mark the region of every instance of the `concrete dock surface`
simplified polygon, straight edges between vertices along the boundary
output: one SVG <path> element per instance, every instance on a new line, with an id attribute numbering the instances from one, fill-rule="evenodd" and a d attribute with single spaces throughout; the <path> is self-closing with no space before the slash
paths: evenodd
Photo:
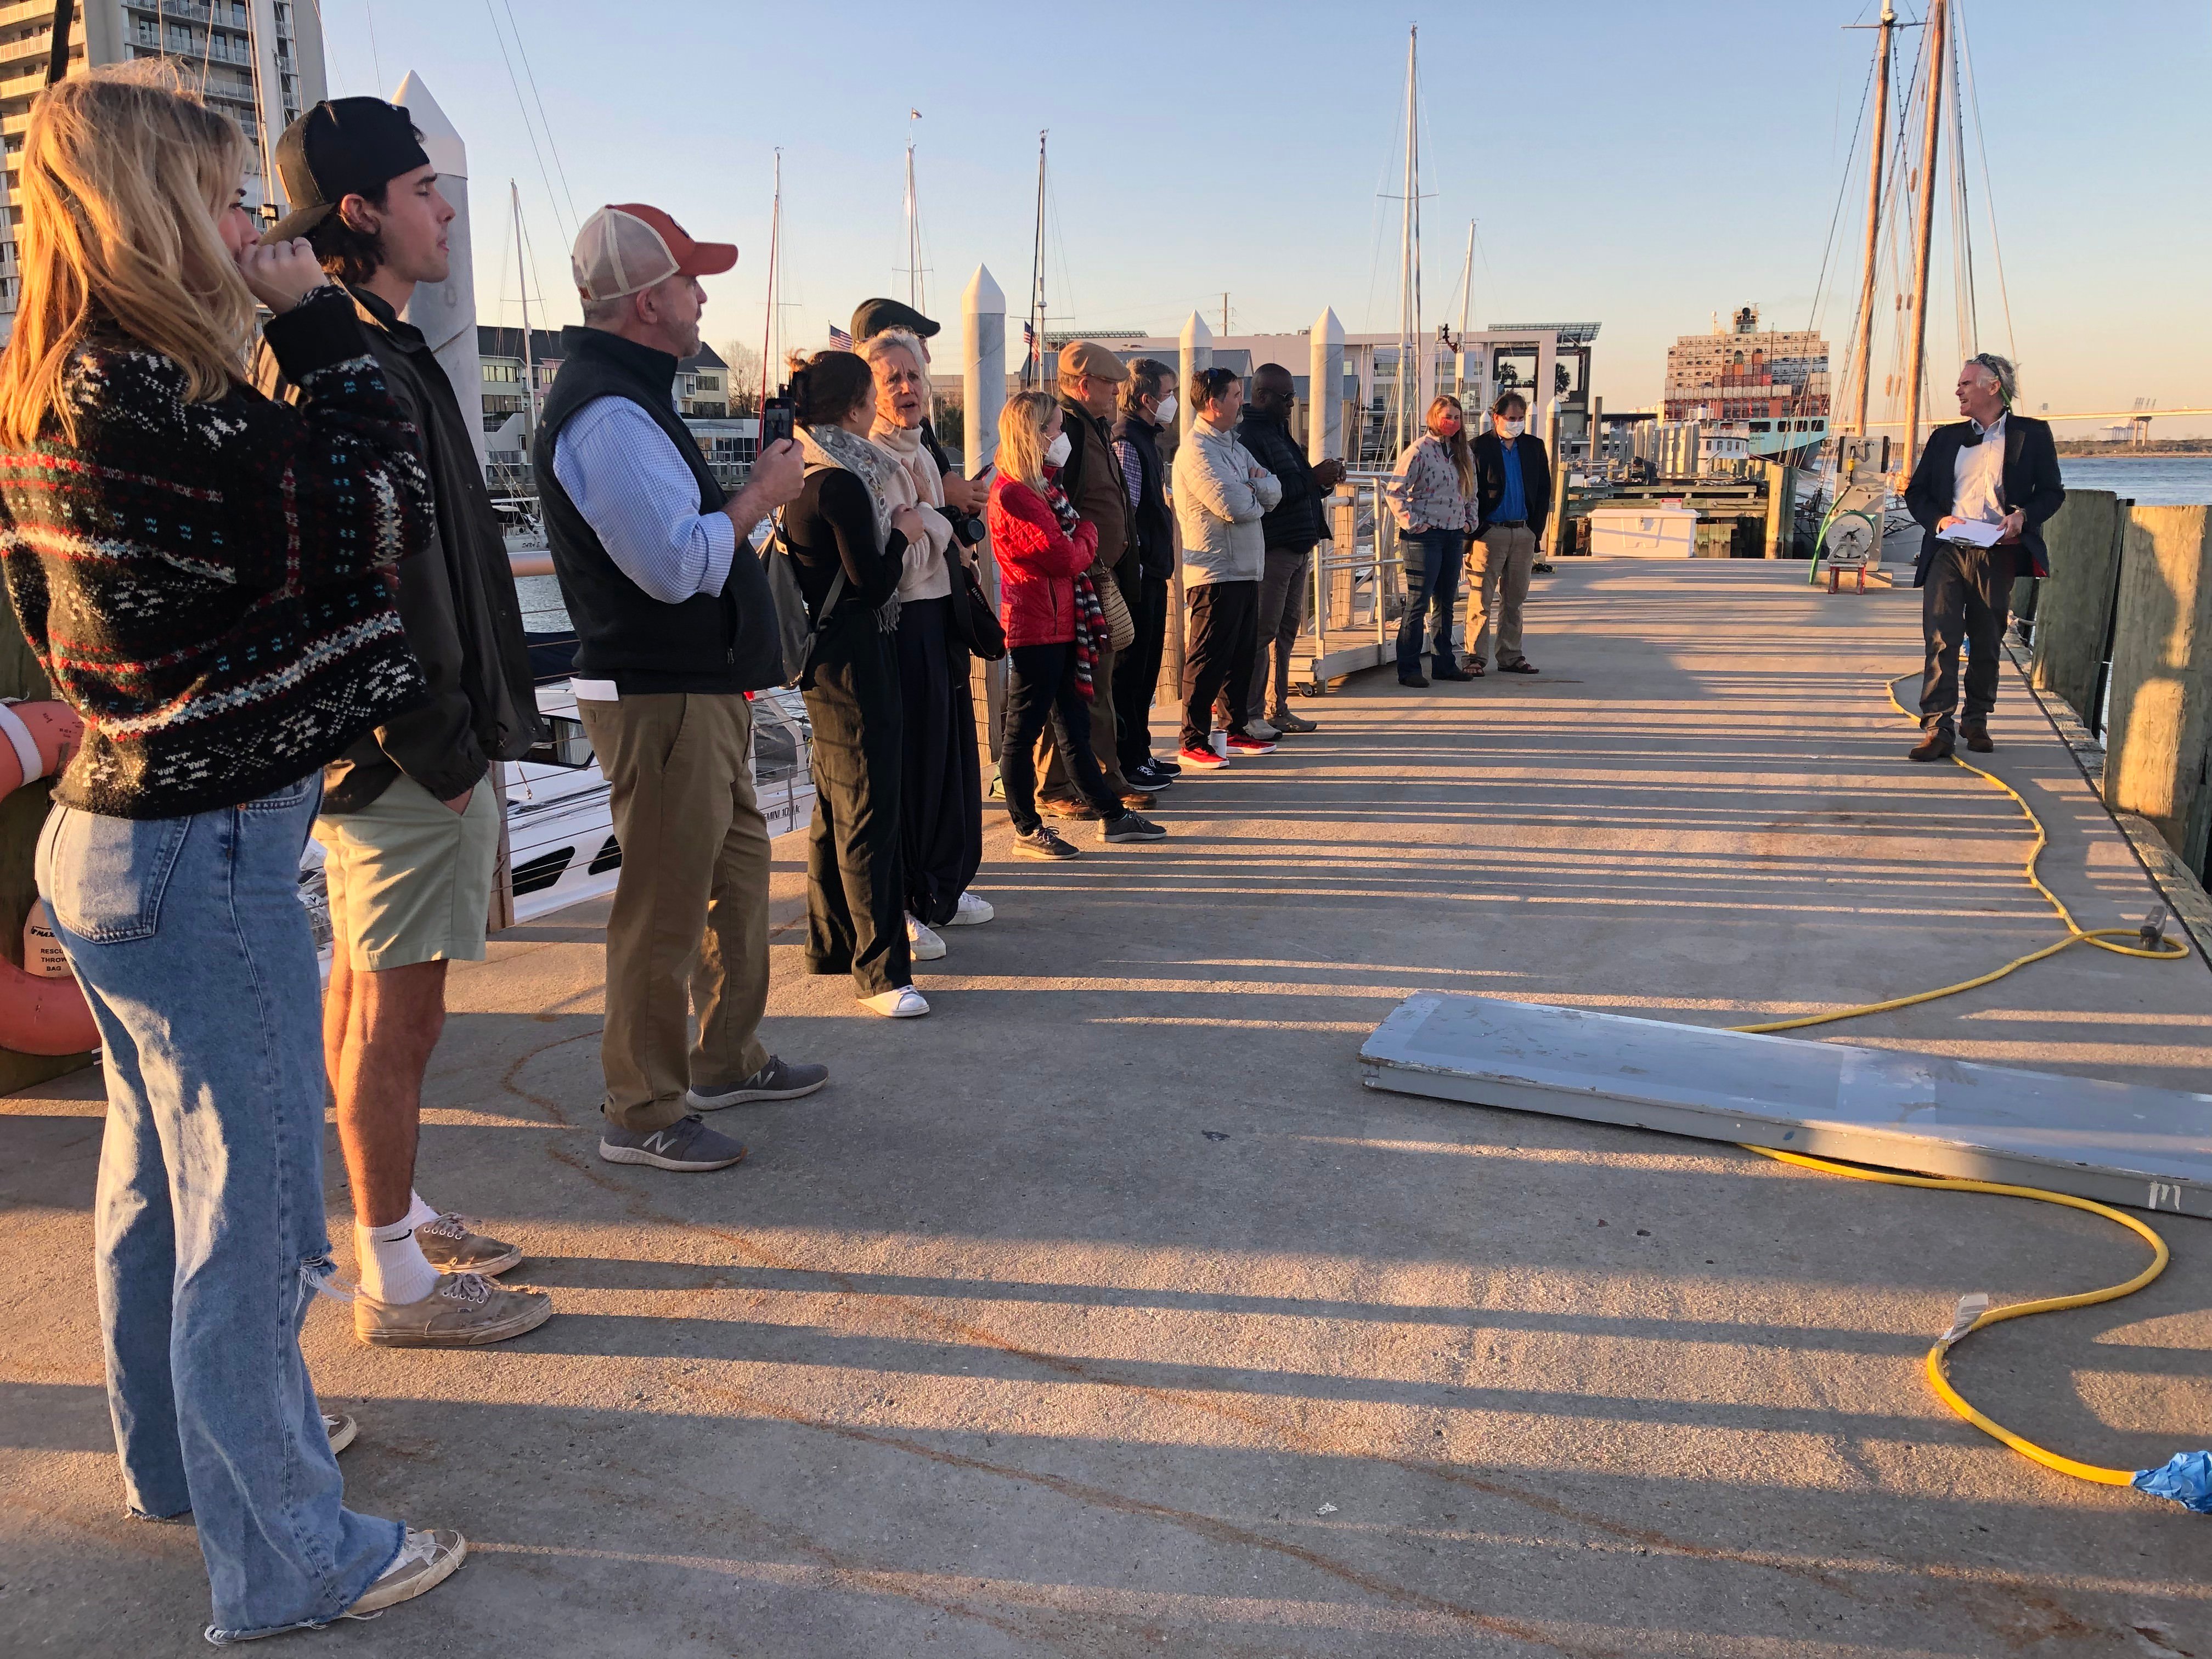
<path id="1" fill-rule="evenodd" d="M 2104 1220 L 2008 1200 L 1883 1188 L 1790 1170 L 1724 1146 L 1366 1091 L 1359 1042 L 1407 993 L 1442 988 L 1715 1025 L 1783 1017 L 1969 978 L 2058 933 L 2018 871 L 2029 836 L 2013 804 L 1955 766 L 1916 766 L 1881 682 L 1917 668 L 1917 594 L 1810 591 L 1802 565 L 1568 560 L 1531 595 L 1528 647 L 1542 674 L 1407 691 L 1384 669 L 1298 708 L 1323 729 L 1162 797 L 1170 841 L 1019 864 L 995 809 L 981 890 L 999 913 L 918 973 L 932 1015 L 884 1022 L 799 964 L 803 836 L 780 841 L 772 1048 L 834 1068 L 817 1097 L 719 1115 L 754 1151 L 736 1170 L 695 1176 L 597 1160 L 602 910 L 586 906 L 511 932 L 451 980 L 454 1014 L 431 1071 L 418 1186 L 530 1250 L 509 1281 L 550 1288 L 557 1314 L 535 1334 L 480 1352 L 365 1349 L 339 1304 L 316 1306 L 306 1346 L 325 1406 L 361 1420 L 343 1465 L 356 1508 L 465 1531 L 473 1553 L 448 1585 L 373 1620 L 284 1638 L 284 1648 L 368 1656 L 1793 1656 L 2212 1653 L 2211 1519 L 2042 1470 L 1952 1417 L 1925 1389 L 1919 1358 L 1966 1291 L 2008 1300 L 2115 1282 L 2142 1265 L 2142 1244 Z M 100 1127 L 97 1073 L 0 1101 L 0 1653 L 146 1656 L 200 1652 L 207 1593 L 191 1531 L 124 1517 L 101 1385 L 88 1221 Z M 2081 1459 L 2136 1468 L 2212 1441 L 2212 1233 L 2161 1217 L 2174 1266 L 2131 1300 L 1978 1334 L 1955 1357 L 1954 1379 L 1999 1421 Z M 2212 1052 L 2212 974 L 2075 948 L 1982 991 L 1809 1034 L 2086 1076 L 2202 1088 Z M 2009 666 L 1990 757 L 2050 826 L 2045 877 L 2089 927 L 2138 923 L 2156 896 Z M 343 1266 L 351 1220 L 334 1148 L 328 1193 Z"/>

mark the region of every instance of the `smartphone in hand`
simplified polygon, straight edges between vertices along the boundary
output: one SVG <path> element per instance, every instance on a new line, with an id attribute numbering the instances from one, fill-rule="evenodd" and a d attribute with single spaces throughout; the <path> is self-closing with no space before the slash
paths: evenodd
<path id="1" fill-rule="evenodd" d="M 793 438 L 794 431 L 793 405 L 787 398 L 780 397 L 766 400 L 763 407 L 760 434 L 757 453 L 763 452 L 776 442 Z"/>

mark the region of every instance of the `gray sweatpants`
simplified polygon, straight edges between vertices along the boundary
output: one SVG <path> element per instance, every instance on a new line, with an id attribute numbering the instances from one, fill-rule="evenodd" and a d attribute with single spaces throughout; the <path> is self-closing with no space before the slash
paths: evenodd
<path id="1" fill-rule="evenodd" d="M 1262 718 L 1283 711 L 1287 705 L 1291 661 L 1296 638 L 1305 619 L 1309 599 L 1310 550 L 1291 551 L 1271 549 L 1267 551 L 1264 574 L 1260 584 L 1256 625 L 1257 639 L 1249 707 L 1255 716 Z"/>

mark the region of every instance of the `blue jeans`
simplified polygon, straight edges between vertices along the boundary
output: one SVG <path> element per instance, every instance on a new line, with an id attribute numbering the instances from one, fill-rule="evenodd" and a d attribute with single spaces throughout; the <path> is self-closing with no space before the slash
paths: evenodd
<path id="1" fill-rule="evenodd" d="M 1396 660 L 1401 675 L 1420 672 L 1425 621 L 1433 609 L 1434 622 L 1428 633 L 1431 650 L 1449 665 L 1452 652 L 1453 611 L 1456 596 L 1459 567 L 1467 539 L 1463 532 L 1445 529 L 1433 529 L 1401 537 L 1408 596 L 1396 639 Z"/>
<path id="2" fill-rule="evenodd" d="M 321 794 L 312 778 L 240 805 L 178 818 L 130 820 L 56 806 L 39 843 L 38 882 L 102 1036 L 109 1102 L 95 1201 L 95 1268 L 112 1412 L 129 1509 L 141 1518 L 193 1515 L 210 1583 L 216 1642 L 324 1622 L 341 1614 L 394 1559 L 404 1535 L 401 1523 L 349 1513 L 298 1342 L 307 1307 L 331 1267 L 321 1182 L 325 1090 L 319 1026 L 319 981 L 308 918 L 297 896 L 299 860 Z"/>

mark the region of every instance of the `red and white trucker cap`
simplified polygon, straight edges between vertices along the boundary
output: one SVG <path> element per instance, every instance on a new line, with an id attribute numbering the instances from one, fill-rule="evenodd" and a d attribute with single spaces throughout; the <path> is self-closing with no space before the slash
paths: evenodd
<path id="1" fill-rule="evenodd" d="M 729 271 L 738 259 L 738 249 L 734 245 L 694 241 L 666 212 L 642 204 L 623 204 L 601 207 L 582 225 L 572 250 L 572 272 L 580 296 L 586 301 L 608 300 L 639 292 L 678 275 L 694 277 Z"/>

